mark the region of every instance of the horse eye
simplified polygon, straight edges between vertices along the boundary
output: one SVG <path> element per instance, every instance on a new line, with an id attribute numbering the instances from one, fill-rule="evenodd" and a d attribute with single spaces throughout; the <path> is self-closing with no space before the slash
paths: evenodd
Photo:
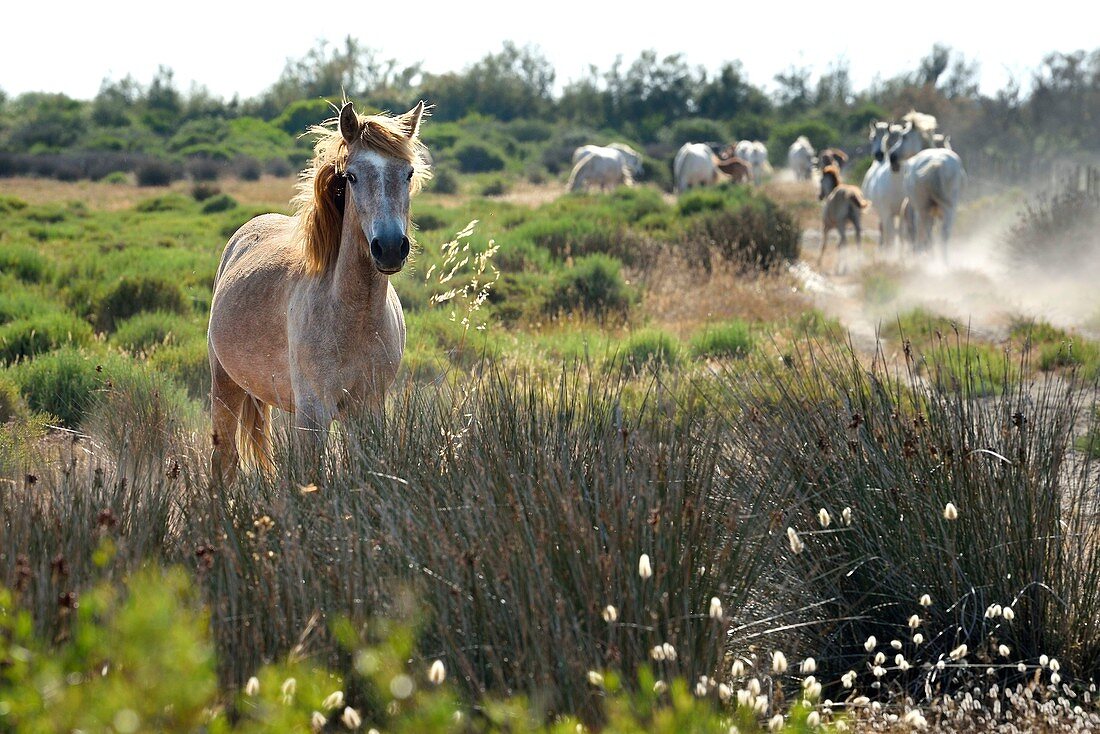
<path id="1" fill-rule="evenodd" d="M 407 177 L 407 181 L 411 181 L 411 180 L 413 176 L 413 172 L 411 169 L 408 173 Z"/>
<path id="2" fill-rule="evenodd" d="M 347 181 L 352 184 L 356 183 L 357 179 L 356 175 L 348 171 L 346 174 Z"/>

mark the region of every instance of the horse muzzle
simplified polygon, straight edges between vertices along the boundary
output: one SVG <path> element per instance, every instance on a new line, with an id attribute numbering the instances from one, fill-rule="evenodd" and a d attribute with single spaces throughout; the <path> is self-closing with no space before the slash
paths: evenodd
<path id="1" fill-rule="evenodd" d="M 891 154 L 890 159 L 890 167 L 893 172 L 898 172 L 900 169 L 900 160 L 896 154 Z"/>
<path id="2" fill-rule="evenodd" d="M 876 151 L 874 154 L 874 160 L 880 163 L 883 162 L 885 157 L 882 151 Z"/>
<path id="3" fill-rule="evenodd" d="M 404 266 L 410 253 L 411 243 L 402 227 L 377 227 L 370 237 L 369 248 L 371 257 L 377 269 L 384 274 L 391 275 L 400 271 Z"/>

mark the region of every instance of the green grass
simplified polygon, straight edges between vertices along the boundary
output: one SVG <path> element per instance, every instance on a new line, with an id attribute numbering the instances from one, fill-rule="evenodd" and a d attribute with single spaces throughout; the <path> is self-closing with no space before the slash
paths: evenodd
<path id="1" fill-rule="evenodd" d="M 733 320 L 723 323 L 706 326 L 691 339 L 689 349 L 693 356 L 698 357 L 724 358 L 729 357 L 743 357 L 751 351 L 754 342 L 749 324 L 740 320 Z"/>

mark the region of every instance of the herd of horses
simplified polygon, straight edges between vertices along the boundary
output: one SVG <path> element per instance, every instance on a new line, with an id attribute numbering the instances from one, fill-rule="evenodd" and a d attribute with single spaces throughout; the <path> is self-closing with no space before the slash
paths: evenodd
<path id="1" fill-rule="evenodd" d="M 823 235 L 820 261 L 832 230 L 838 230 L 840 248 L 847 244 L 846 229 L 851 224 L 858 242 L 862 237 L 861 212 L 872 206 L 880 219 L 880 245 L 899 251 L 906 243 L 916 251 L 927 250 L 932 244 L 934 222 L 941 222 L 942 253 L 945 258 L 966 174 L 958 154 L 951 148 L 950 137 L 938 131 L 936 117 L 912 110 L 897 122 L 879 121 L 870 123 L 869 144 L 874 160 L 860 186 L 843 182 L 842 173 L 850 161 L 847 152 L 833 146 L 817 152 L 807 137 L 799 136 L 788 148 L 787 165 L 796 181 L 811 181 L 816 173 L 819 177 Z M 771 172 L 766 145 L 759 141 L 742 140 L 726 146 L 708 142 L 685 142 L 673 159 L 673 188 L 678 194 L 699 186 L 711 186 L 726 181 L 749 184 L 762 182 Z M 642 156 L 624 143 L 613 143 L 607 146 L 586 145 L 576 149 L 567 188 L 572 192 L 596 186 L 603 190 L 633 183 L 643 173 Z"/>
<path id="2" fill-rule="evenodd" d="M 270 213 L 252 218 L 232 235 L 224 250 L 214 283 L 208 332 L 208 353 L 211 369 L 212 477 L 230 481 L 241 463 L 269 471 L 273 466 L 270 440 L 272 407 L 292 415 L 299 446 L 323 452 L 332 422 L 359 407 L 380 414 L 404 353 L 406 336 L 402 305 L 389 278 L 404 269 L 411 247 L 410 199 L 430 176 L 430 157 L 418 134 L 426 111 L 423 101 L 402 115 L 361 115 L 346 101 L 335 119 L 311 129 L 316 138 L 312 162 L 300 178 L 292 216 Z M 949 236 L 965 174 L 957 155 L 935 130 L 935 118 L 913 112 L 896 123 L 872 123 L 869 136 L 875 160 L 861 188 L 842 182 L 841 171 L 847 160 L 842 151 L 829 149 L 816 156 L 804 138 L 792 145 L 790 160 L 798 163 L 804 181 L 819 166 L 826 224 L 839 227 L 843 243 L 845 223 L 854 222 L 859 237 L 859 213 L 871 203 L 880 213 L 886 243 L 902 228 L 917 242 L 928 241 L 933 218 L 942 218 L 945 241 Z M 689 142 L 680 149 L 674 161 L 676 191 L 716 183 L 723 177 L 748 183 L 768 175 L 767 150 L 761 142 L 745 140 L 728 147 Z M 629 184 L 644 171 L 642 156 L 627 145 L 586 146 L 577 150 L 568 188 Z"/>

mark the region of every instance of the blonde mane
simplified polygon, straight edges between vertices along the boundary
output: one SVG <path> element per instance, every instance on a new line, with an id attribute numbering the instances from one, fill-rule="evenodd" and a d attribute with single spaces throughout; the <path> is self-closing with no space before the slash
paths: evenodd
<path id="1" fill-rule="evenodd" d="M 297 221 L 296 238 L 303 248 L 305 271 L 314 275 L 324 272 L 335 262 L 339 249 L 343 223 L 345 196 L 345 171 L 350 148 L 338 130 L 339 117 L 334 117 L 310 128 L 307 134 L 315 135 L 314 155 L 309 166 L 301 172 L 291 204 Z M 412 194 L 417 193 L 432 174 L 425 160 L 425 147 L 418 137 L 410 137 L 407 118 L 384 113 L 376 115 L 357 115 L 361 134 L 356 142 L 370 150 L 413 163 L 414 170 L 410 185 Z"/>
<path id="2" fill-rule="evenodd" d="M 911 110 L 907 114 L 903 116 L 902 120 L 906 122 L 912 122 L 914 128 L 923 133 L 931 133 L 936 130 L 938 123 L 936 117 L 925 113 L 921 113 L 915 110 Z"/>

